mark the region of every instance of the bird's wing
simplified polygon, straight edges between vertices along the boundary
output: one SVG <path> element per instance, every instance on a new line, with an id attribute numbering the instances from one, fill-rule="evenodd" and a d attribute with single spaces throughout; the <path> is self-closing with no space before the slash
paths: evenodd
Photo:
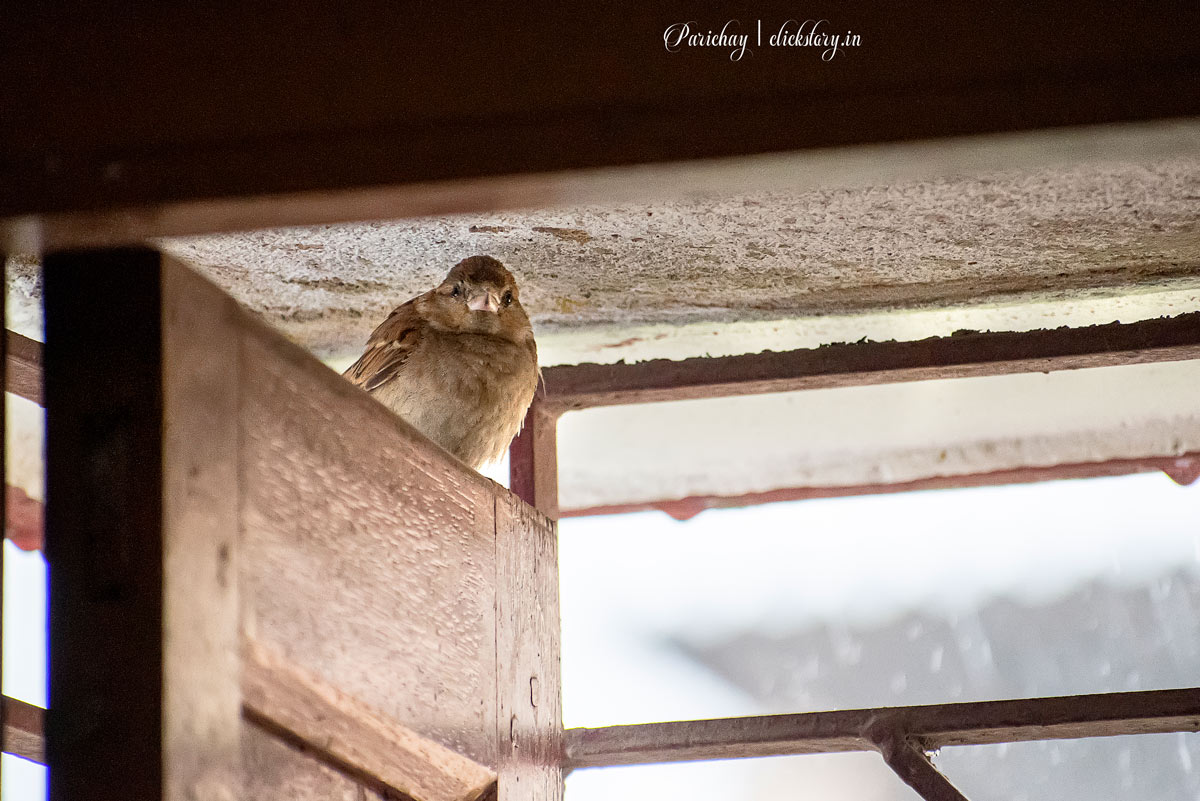
<path id="1" fill-rule="evenodd" d="M 420 298 L 414 298 L 398 307 L 376 328 L 369 338 L 365 352 L 343 375 L 353 383 L 371 392 L 396 377 L 420 339 L 421 319 L 416 308 L 416 301 Z"/>

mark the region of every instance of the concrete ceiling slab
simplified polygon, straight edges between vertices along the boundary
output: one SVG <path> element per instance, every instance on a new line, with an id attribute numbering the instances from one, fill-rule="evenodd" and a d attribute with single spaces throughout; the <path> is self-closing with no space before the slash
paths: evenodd
<path id="1" fill-rule="evenodd" d="M 1049 317 L 1107 299 L 1151 292 L 1165 293 L 1143 313 L 1152 315 L 1157 302 L 1184 312 L 1200 306 L 1200 157 L 1164 161 L 1094 165 L 848 189 L 744 194 L 726 197 L 419 219 L 166 240 L 165 248 L 199 268 L 251 309 L 323 358 L 339 361 L 351 357 L 392 307 L 437 283 L 455 261 L 478 252 L 495 255 L 515 270 L 548 363 L 638 357 L 637 343 L 658 338 L 676 342 L 686 326 L 702 326 L 706 339 L 655 350 L 655 355 L 683 356 L 706 352 L 730 325 L 751 326 L 725 352 L 746 352 L 775 346 L 781 326 L 793 332 L 798 317 L 818 326 L 851 315 L 1059 303 Z M 1016 311 L 1008 325 L 1021 325 Z"/>

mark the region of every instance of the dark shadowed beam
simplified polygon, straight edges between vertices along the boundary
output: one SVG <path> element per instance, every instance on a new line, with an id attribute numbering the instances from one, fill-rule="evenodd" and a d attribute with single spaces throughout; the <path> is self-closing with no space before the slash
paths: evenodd
<path id="1" fill-rule="evenodd" d="M 560 510 L 561 517 L 571 517 L 616 514 L 655 510 L 664 512 L 678 520 L 687 520 L 708 509 L 735 508 L 770 503 L 813 499 L 883 494 L 936 489 L 949 489 L 1031 483 L 1082 478 L 1094 478 L 1160 471 L 1182 486 L 1192 484 L 1200 474 L 1200 453 L 1189 453 L 1174 457 L 1153 457 L 1138 459 L 1118 459 L 1096 462 L 1024 467 L 1007 470 L 949 476 L 936 476 L 900 483 L 841 486 L 795 487 L 733 496 L 692 496 L 681 499 Z"/>
<path id="2" fill-rule="evenodd" d="M 49 702 L 55 712 L 47 718 L 46 743 L 51 801 L 80 797 L 160 797 L 163 786 L 161 742 L 162 716 L 162 412 L 159 256 L 149 250 L 56 254 L 46 260 L 45 323 L 48 343 L 45 368 L 47 496 L 46 553 L 49 570 Z"/>
<path id="3" fill-rule="evenodd" d="M 1200 358 L 1200 311 L 1181 315 L 1134 322 L 1016 332 L 964 332 L 916 341 L 832 344 L 810 349 L 674 361 L 662 359 L 629 364 L 586 364 L 545 368 L 545 406 L 559 412 L 602 406 L 706 398 L 885 383 L 1075 369 Z"/>
<path id="4" fill-rule="evenodd" d="M 405 14 L 382 0 L 355 0 L 333 6 L 312 0 L 253 9 L 221 0 L 201 6 L 166 4 L 142 14 L 112 14 L 104 7 L 62 3 L 14 4 L 0 38 L 0 189 L 0 217 L 140 207 L 136 220 L 120 222 L 160 236 L 173 208 L 192 201 L 228 201 L 224 209 L 208 209 L 203 227 L 298 223 L 297 209 L 273 205 L 283 193 L 323 193 L 570 170 L 1200 114 L 1200 48 L 1180 32 L 1200 28 L 1200 9 L 1170 0 L 1147 0 L 1134 21 L 1117 3 L 1024 2 L 979 9 L 950 0 L 917 4 L 900 16 L 883 0 L 847 5 L 825 0 L 805 8 L 804 17 L 829 19 L 830 31 L 860 33 L 863 43 L 823 62 L 819 48 L 758 46 L 739 63 L 717 48 L 667 53 L 662 38 L 669 24 L 693 19 L 706 29 L 734 18 L 749 29 L 761 18 L 767 35 L 797 12 L 792 2 L 761 0 L 703 12 L 684 0 L 621 7 L 583 3 L 464 7 L 454 14 Z M 346 218 L 395 214 L 395 198 L 363 206 L 346 196 L 316 216 Z M 554 201 L 553 193 L 535 186 L 524 197 L 539 206 Z M 237 204 L 254 196 L 263 201 L 248 209 L 255 221 L 239 220 Z M 1020 30 L 1021 47 L 995 32 Z M 448 198 L 427 197 L 426 214 Z"/>
<path id="5" fill-rule="evenodd" d="M 784 715 L 672 722 L 566 731 L 567 766 L 577 768 L 683 761 L 874 750 L 883 733 L 899 733 L 929 750 L 945 746 L 1187 731 L 1200 731 L 1200 688 L 1182 689 L 824 712 Z"/>

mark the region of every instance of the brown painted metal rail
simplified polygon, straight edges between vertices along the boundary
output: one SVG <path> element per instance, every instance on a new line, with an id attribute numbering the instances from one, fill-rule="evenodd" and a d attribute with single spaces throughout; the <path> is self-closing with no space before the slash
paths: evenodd
<path id="1" fill-rule="evenodd" d="M 703 760 L 877 750 L 894 772 L 928 801 L 963 801 L 964 797 L 931 763 L 926 752 L 945 746 L 1156 733 L 1200 731 L 1200 688 L 821 712 L 800 714 L 672 722 L 591 729 L 574 729 L 566 731 L 566 767 L 577 768 Z"/>
<path id="2" fill-rule="evenodd" d="M 816 348 L 712 358 L 694 358 L 676 361 L 662 359 L 630 364 L 589 364 L 552 367 L 544 370 L 545 390 L 541 400 L 547 410 L 555 413 L 592 407 L 923 380 L 1065 370 L 1094 367 L 1200 358 L 1200 311 L 1180 315 L 1133 322 L 1016 332 L 963 332 L 920 340 L 831 344 Z"/>
<path id="3" fill-rule="evenodd" d="M 1148 691 L 821 712 L 786 715 L 717 719 L 567 730 L 566 763 L 575 768 L 682 761 L 877 750 L 880 739 L 898 734 L 917 741 L 927 750 L 945 746 L 1189 731 L 1200 731 L 1200 688 Z"/>

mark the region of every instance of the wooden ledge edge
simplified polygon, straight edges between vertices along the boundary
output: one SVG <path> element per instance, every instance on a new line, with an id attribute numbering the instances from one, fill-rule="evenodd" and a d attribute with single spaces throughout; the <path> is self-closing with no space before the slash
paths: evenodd
<path id="1" fill-rule="evenodd" d="M 317 758 L 369 785 L 419 801 L 477 801 L 495 786 L 495 772 L 406 727 L 388 719 L 358 701 L 292 665 L 254 641 L 246 640 L 243 645 L 243 715 L 247 720 L 287 740 L 300 744 Z"/>
<path id="2" fill-rule="evenodd" d="M 5 391 L 18 395 L 40 405 L 44 405 L 42 390 L 43 356 L 43 344 L 12 331 L 6 329 L 6 360 Z"/>
<path id="3" fill-rule="evenodd" d="M 44 727 L 45 726 L 45 709 L 8 696 L 2 696 L 4 728 L 0 740 L 3 751 L 39 764 L 45 764 Z"/>

